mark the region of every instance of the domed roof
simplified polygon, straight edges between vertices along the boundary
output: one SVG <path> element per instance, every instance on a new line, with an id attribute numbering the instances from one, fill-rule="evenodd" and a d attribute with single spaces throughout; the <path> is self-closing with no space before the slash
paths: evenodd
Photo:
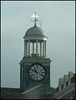
<path id="1" fill-rule="evenodd" d="M 35 26 L 30 28 L 26 31 L 25 37 L 26 36 L 39 36 L 46 37 L 46 36 L 43 31 L 40 27 Z"/>

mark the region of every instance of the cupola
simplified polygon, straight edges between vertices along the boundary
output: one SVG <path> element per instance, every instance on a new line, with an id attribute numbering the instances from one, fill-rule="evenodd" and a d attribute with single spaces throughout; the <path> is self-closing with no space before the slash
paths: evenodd
<path id="1" fill-rule="evenodd" d="M 35 20 L 33 21 L 35 22 L 34 26 L 30 28 L 25 32 L 25 36 L 23 37 L 24 39 L 24 57 L 46 57 L 46 43 L 47 37 L 41 28 L 36 25 L 36 21 L 39 21 L 35 18 L 37 18 L 36 12 L 34 15 Z M 32 49 L 32 50 L 31 51 L 31 49 Z"/>

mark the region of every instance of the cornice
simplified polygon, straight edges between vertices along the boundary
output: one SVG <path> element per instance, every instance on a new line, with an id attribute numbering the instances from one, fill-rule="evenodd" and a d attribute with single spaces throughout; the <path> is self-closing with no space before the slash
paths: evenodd
<path id="1" fill-rule="evenodd" d="M 57 99 L 59 99 L 72 91 L 75 90 L 75 83 L 71 83 L 70 85 L 66 87 L 62 90 L 58 92 L 54 95 Z"/>

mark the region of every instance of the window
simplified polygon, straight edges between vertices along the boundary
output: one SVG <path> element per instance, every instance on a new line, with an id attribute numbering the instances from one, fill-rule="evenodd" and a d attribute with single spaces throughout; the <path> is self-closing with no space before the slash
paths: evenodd
<path id="1" fill-rule="evenodd" d="M 51 94 L 53 93 L 50 91 L 45 92 L 50 95 Z"/>
<path id="2" fill-rule="evenodd" d="M 66 83 L 66 86 L 68 86 L 68 80 Z"/>
<path id="3" fill-rule="evenodd" d="M 63 83 L 62 85 L 62 90 L 63 88 Z"/>

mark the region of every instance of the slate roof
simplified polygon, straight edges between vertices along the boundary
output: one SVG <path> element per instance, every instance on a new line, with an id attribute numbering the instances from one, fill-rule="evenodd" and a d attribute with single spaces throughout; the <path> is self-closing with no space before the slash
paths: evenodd
<path id="1" fill-rule="evenodd" d="M 21 93 L 22 94 L 30 94 L 43 95 L 48 94 L 46 95 L 55 94 L 57 91 L 55 88 L 47 86 L 48 85 L 42 84 L 40 84 L 28 90 Z"/>
<path id="2" fill-rule="evenodd" d="M 8 87 L 5 88 L 1 87 L 1 89 L 0 93 L 1 97 L 2 97 L 9 94 L 21 93 L 23 91 L 19 88 L 6 88 Z"/>

